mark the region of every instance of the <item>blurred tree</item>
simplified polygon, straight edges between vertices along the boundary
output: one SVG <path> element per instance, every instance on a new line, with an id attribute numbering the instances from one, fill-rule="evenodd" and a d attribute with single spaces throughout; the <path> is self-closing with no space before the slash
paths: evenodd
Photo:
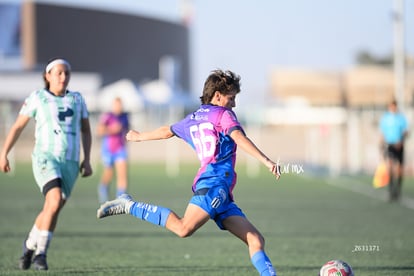
<path id="1" fill-rule="evenodd" d="M 374 65 L 387 66 L 391 66 L 393 63 L 393 58 L 391 54 L 389 55 L 380 57 L 373 54 L 366 50 L 362 50 L 357 53 L 356 58 L 356 63 L 359 65 Z"/>

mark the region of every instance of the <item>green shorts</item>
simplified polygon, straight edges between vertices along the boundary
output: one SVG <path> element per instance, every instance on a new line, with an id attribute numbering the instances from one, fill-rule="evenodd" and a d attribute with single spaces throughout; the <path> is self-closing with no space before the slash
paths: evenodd
<path id="1" fill-rule="evenodd" d="M 50 154 L 44 153 L 32 154 L 32 166 L 35 179 L 42 193 L 45 185 L 49 182 L 54 179 L 61 178 L 62 187 L 61 187 L 63 198 L 68 199 L 74 186 L 79 173 L 79 163 L 76 161 L 67 160 L 63 160 Z"/>

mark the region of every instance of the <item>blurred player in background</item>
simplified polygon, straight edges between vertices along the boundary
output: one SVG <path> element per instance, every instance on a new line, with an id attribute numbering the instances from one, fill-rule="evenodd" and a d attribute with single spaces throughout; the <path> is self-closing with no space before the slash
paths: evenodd
<path id="1" fill-rule="evenodd" d="M 388 110 L 382 117 L 380 121 L 381 143 L 381 147 L 384 152 L 385 160 L 387 160 L 387 166 L 391 171 L 391 161 L 396 161 L 397 168 L 395 173 L 397 174 L 396 183 L 390 183 L 389 187 L 390 191 L 390 201 L 394 201 L 400 198 L 403 176 L 404 152 L 404 142 L 408 133 L 407 128 L 407 121 L 405 116 L 398 111 L 397 103 L 395 100 L 388 104 Z"/>
<path id="2" fill-rule="evenodd" d="M 236 158 L 237 145 L 264 164 L 278 179 L 280 175 L 279 166 L 258 149 L 255 145 L 246 135 L 235 114 L 232 110 L 235 105 L 236 96 L 240 91 L 240 77 L 232 72 L 217 70 L 212 72 L 205 82 L 203 94 L 200 98 L 202 103 L 198 110 L 188 115 L 181 121 L 169 126 L 164 126 L 149 132 L 129 131 L 126 137 L 128 141 L 138 142 L 151 140 L 166 139 L 176 136 L 184 140 L 196 151 L 201 164 L 192 186 L 193 195 L 182 218 L 168 208 L 157 206 L 135 201 L 127 194 L 101 205 L 97 213 L 98 218 L 126 213 L 143 220 L 166 228 L 180 237 L 186 237 L 190 236 L 210 219 L 214 220 L 219 228 L 230 232 L 241 240 L 247 245 L 251 260 L 260 275 L 276 275 L 276 272 L 264 250 L 264 239 L 262 235 L 248 219 L 239 207 L 234 202 L 232 192 L 236 184 L 236 174 L 234 170 Z"/>
<path id="3" fill-rule="evenodd" d="M 23 254 L 19 261 L 19 267 L 24 270 L 28 269 L 33 261 L 35 270 L 48 270 L 46 258 L 47 251 L 55 229 L 60 211 L 69 197 L 79 173 L 84 177 L 92 175 L 92 171 L 90 163 L 91 134 L 87 108 L 84 100 L 80 93 L 67 90 L 67 86 L 70 80 L 71 68 L 68 62 L 63 59 L 53 59 L 47 64 L 44 73 L 45 88 L 33 92 L 25 101 L 16 120 L 6 138 L 0 157 L 0 170 L 7 173 L 11 170 L 7 156 L 31 118 L 35 119 L 36 124 L 34 149 L 32 155 L 32 163 L 35 180 L 45 198 L 43 208 L 36 218 L 32 228 L 23 244 Z M 81 141 L 82 143 L 84 160 L 79 164 Z"/>
<path id="4" fill-rule="evenodd" d="M 125 136 L 129 129 L 129 123 L 128 114 L 123 111 L 122 100 L 118 97 L 112 101 L 112 111 L 103 114 L 100 119 L 97 131 L 99 136 L 102 137 L 101 151 L 101 155 L 104 168 L 98 189 L 99 202 L 103 203 L 108 200 L 109 194 L 109 186 L 113 178 L 114 167 L 116 171 L 116 197 L 117 197 L 127 192 L 128 179 L 127 164 L 127 152 Z"/>

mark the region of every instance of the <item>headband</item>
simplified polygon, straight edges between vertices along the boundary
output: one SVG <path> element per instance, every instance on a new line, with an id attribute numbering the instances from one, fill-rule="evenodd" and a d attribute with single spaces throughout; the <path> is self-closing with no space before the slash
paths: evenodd
<path id="1" fill-rule="evenodd" d="M 47 74 L 55 65 L 62 64 L 66 65 L 69 71 L 71 70 L 71 66 L 70 65 L 66 60 L 62 59 L 56 59 L 52 61 L 47 65 L 45 70 Z"/>

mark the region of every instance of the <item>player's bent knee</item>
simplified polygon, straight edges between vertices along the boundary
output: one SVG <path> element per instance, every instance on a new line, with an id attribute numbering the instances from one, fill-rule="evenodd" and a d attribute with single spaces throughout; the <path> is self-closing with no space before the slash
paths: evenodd
<path id="1" fill-rule="evenodd" d="M 178 237 L 182 238 L 186 238 L 192 236 L 192 233 L 193 235 L 194 231 L 183 230 L 185 231 L 181 231 L 177 233 L 176 233 Z"/>
<path id="2" fill-rule="evenodd" d="M 179 238 L 186 238 L 191 236 L 191 235 L 186 233 L 180 232 L 181 233 L 176 233 Z"/>
<path id="3" fill-rule="evenodd" d="M 192 229 L 187 227 L 182 227 L 180 230 L 175 232 L 178 237 L 182 238 L 186 238 L 192 236 L 196 229 Z"/>
<path id="4" fill-rule="evenodd" d="M 250 233 L 247 238 L 247 242 L 249 247 L 255 247 L 253 248 L 263 249 L 265 244 L 265 240 L 263 236 L 261 234 L 257 233 Z"/>

